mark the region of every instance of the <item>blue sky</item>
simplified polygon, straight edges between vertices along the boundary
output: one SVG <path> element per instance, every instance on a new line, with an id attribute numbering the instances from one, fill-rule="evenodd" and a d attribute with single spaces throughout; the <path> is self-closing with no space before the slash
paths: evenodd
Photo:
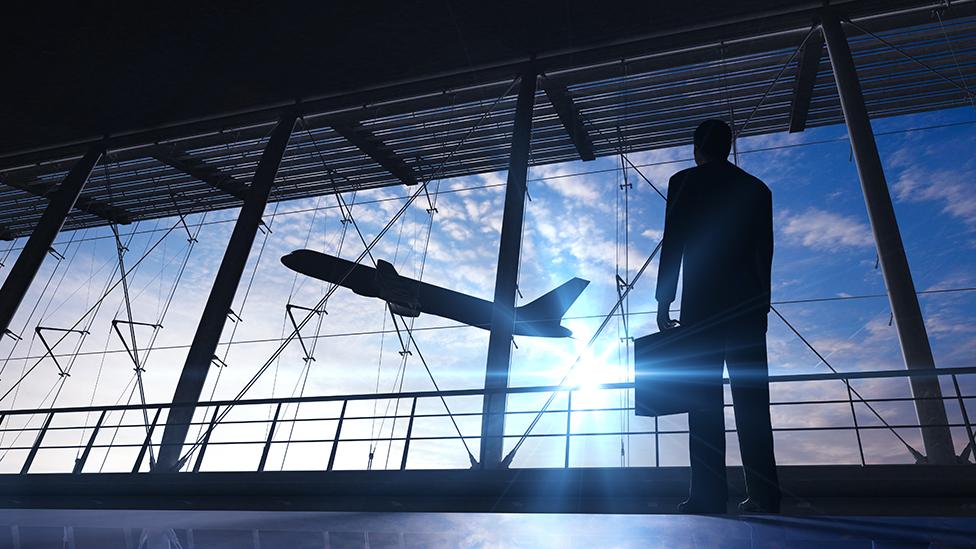
<path id="1" fill-rule="evenodd" d="M 512 386 L 556 384 L 616 299 L 614 273 L 632 276 L 659 240 L 663 224 L 663 201 L 631 168 L 625 209 L 619 157 L 532 168 L 519 282 L 524 304 L 575 275 L 592 281 L 563 322 L 577 335 L 572 339 L 517 338 L 511 368 Z M 740 139 L 740 166 L 762 178 L 773 191 L 775 224 L 774 301 L 882 294 L 884 290 L 856 172 L 842 126 Z M 976 286 L 976 139 L 974 110 L 967 108 L 877 121 L 878 141 L 916 285 L 919 291 Z M 333 196 L 269 205 L 265 219 L 273 228 L 267 239 L 260 232 L 234 307 L 244 321 L 227 324 L 222 340 L 238 343 L 219 352 L 228 366 L 211 370 L 204 397 L 233 398 L 277 347 L 277 340 L 291 328 L 285 316 L 286 302 L 311 308 L 327 290 L 324 283 L 296 276 L 278 262 L 291 249 L 311 248 L 355 259 L 364 247 L 351 225 L 343 225 Z M 416 355 L 408 358 L 402 379 L 399 341 L 382 304 L 340 289 L 302 334 L 315 344 L 315 361 L 305 363 L 297 340 L 259 378 L 247 397 L 432 390 L 431 380 Z M 392 261 L 402 274 L 438 284 L 485 298 L 492 296 L 505 173 L 496 173 L 432 182 L 437 211 L 431 220 L 422 197 L 375 248 L 374 256 Z M 12 325 L 25 339 L 0 341 L 0 358 L 9 356 L 0 375 L 3 393 L 45 353 L 33 326 L 65 327 L 73 324 L 105 288 L 117 260 L 109 228 L 62 233 L 56 246 L 64 261 L 49 257 Z M 120 287 L 104 300 L 76 359 L 57 357 L 72 375 L 61 379 L 51 358 L 44 358 L 0 407 L 21 408 L 60 406 L 139 401 L 132 389 L 133 368 L 109 322 L 124 315 Z M 172 303 L 145 362 L 144 384 L 147 402 L 168 402 L 237 211 L 224 211 L 188 217 L 191 232 L 200 231 Z M 840 371 L 903 368 L 885 297 L 858 300 L 780 305 L 780 310 Z M 159 240 L 129 281 L 136 322 L 157 322 L 189 247 L 182 225 L 160 240 L 176 220 L 166 219 L 121 227 L 130 265 Z M 474 388 L 483 385 L 487 332 L 423 315 L 415 324 L 416 341 L 441 389 Z M 976 365 L 976 291 L 923 295 L 921 301 L 938 366 Z M 823 431 L 778 433 L 777 448 L 781 463 L 853 463 L 859 460 L 853 432 Z M 651 429 L 654 421 L 619 412 L 584 411 L 589 408 L 627 405 L 624 392 L 588 389 L 574 395 L 574 433 Z M 585 385 L 628 380 L 630 372 L 618 319 L 597 342 L 578 379 Z M 369 241 L 402 205 L 408 189 L 397 187 L 345 195 L 360 230 Z M 769 344 L 771 373 L 813 373 L 827 370 L 778 319 L 770 317 Z M 774 426 L 850 426 L 850 407 L 845 403 L 774 407 Z M 627 156 L 662 192 L 671 174 L 691 164 L 688 146 L 633 154 Z M 573 465 L 620 465 L 620 435 L 574 438 L 570 460 Z M 467 458 L 457 441 L 418 441 L 411 446 L 410 467 L 466 466 Z M 628 306 L 632 336 L 653 331 L 655 261 L 631 294 Z M 277 446 L 269 461 L 272 468 L 321 468 L 329 443 L 308 442 Z M 551 436 L 526 442 L 515 463 L 522 466 L 563 465 L 564 439 Z M 868 462 L 906 462 L 911 457 L 886 430 L 865 430 L 862 435 Z M 773 400 L 847 398 L 840 381 L 773 386 Z M 246 446 L 212 446 L 204 466 L 254 468 L 261 444 Z M 624 464 L 654 465 L 654 438 L 643 434 L 624 438 Z M 660 436 L 660 464 L 686 464 L 686 434 Z M 898 379 L 854 383 L 866 397 L 908 396 L 907 383 Z M 336 466 L 362 468 L 371 445 L 365 442 L 341 444 Z M 889 423 L 904 424 L 915 421 L 910 403 L 898 402 L 875 405 Z M 297 422 L 291 439 L 326 439 L 335 422 Z M 346 433 L 390 435 L 393 422 L 349 421 Z M 263 429 L 226 425 L 215 438 L 263 440 Z M 413 434 L 452 434 L 450 423 L 443 417 L 418 421 Z M 532 413 L 546 397 L 542 394 L 511 397 L 510 408 Z M 566 414 L 550 414 L 541 421 L 535 433 L 563 433 Z M 75 451 L 50 451 L 38 461 L 56 469 L 70 463 Z M 336 414 L 336 405 L 319 404 L 296 410 L 300 419 Z M 236 408 L 230 419 L 267 419 L 268 407 Z M 480 399 L 467 397 L 449 401 L 453 412 L 480 411 Z M 377 449 L 382 462 L 399 466 L 399 443 Z M 464 417 L 458 421 L 465 435 L 478 434 L 478 418 Z M 512 416 L 508 431 L 519 435 L 532 415 Z M 683 429 L 683 415 L 661 419 L 660 429 Z M 120 430 L 117 440 L 141 440 L 139 426 Z M 861 425 L 878 424 L 862 404 L 857 407 Z M 68 354 L 80 337 L 70 334 L 56 350 Z M 143 352 L 154 331 L 143 327 L 136 334 Z M 418 411 L 443 412 L 440 401 L 420 402 Z M 16 451 L 0 457 L 0 469 L 15 468 Z M 921 449 L 916 430 L 903 429 L 906 440 Z M 3 277 L 16 257 L 16 249 L 4 260 Z M 373 402 L 359 404 L 362 415 L 373 414 Z M 57 434 L 76 444 L 81 432 Z M 737 460 L 734 437 L 730 439 L 730 462 Z M 126 462 L 120 450 L 106 464 Z M 976 383 L 963 377 L 961 381 L 972 394 Z M 958 406 L 949 404 L 950 418 L 958 418 Z M 552 408 L 565 408 L 565 398 L 558 398 Z"/>

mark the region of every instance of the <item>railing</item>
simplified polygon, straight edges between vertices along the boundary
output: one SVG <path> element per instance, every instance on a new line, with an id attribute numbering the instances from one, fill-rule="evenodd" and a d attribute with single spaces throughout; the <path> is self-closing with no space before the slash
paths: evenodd
<path id="1" fill-rule="evenodd" d="M 202 402 L 197 406 L 186 448 L 193 447 L 184 471 L 297 469 L 306 470 L 468 467 L 467 446 L 477 458 L 483 389 L 408 392 Z M 128 471 L 133 473 L 149 471 L 159 450 L 163 424 L 172 404 L 70 407 L 41 410 L 11 410 L 0 412 L 0 473 L 17 474 L 53 472 L 87 473 Z M 848 382 L 871 379 L 903 379 L 916 376 L 936 376 L 948 383 L 945 401 L 953 434 L 966 462 L 973 458 L 974 430 L 967 408 L 967 399 L 976 399 L 976 394 L 962 392 L 959 376 L 976 376 L 976 367 L 937 369 L 935 373 L 900 370 L 771 376 L 770 381 L 774 396 L 780 385 L 835 381 L 847 391 L 841 397 L 816 400 L 773 400 L 774 431 L 782 437 L 787 433 L 854 432 L 860 464 L 869 464 L 862 435 L 880 430 L 902 433 L 889 439 L 906 450 L 903 457 L 910 461 L 914 447 L 897 440 L 918 432 L 918 423 L 871 422 L 858 407 L 904 405 L 920 400 L 910 396 L 856 399 Z M 571 450 L 586 453 L 600 436 L 627 443 L 636 440 L 654 440 L 654 460 L 640 465 L 661 465 L 661 438 L 688 434 L 675 418 L 638 418 L 633 415 L 633 383 L 613 383 L 590 388 L 541 386 L 503 389 L 511 402 L 534 395 L 546 396 L 554 390 L 564 394 L 555 407 L 546 411 L 536 430 L 528 434 L 527 441 L 558 443 L 561 447 L 534 457 L 523 446 L 524 461 L 517 458 L 514 466 L 571 466 Z M 832 406 L 849 408 L 850 424 L 824 424 L 811 418 L 805 425 L 778 425 L 775 412 L 784 406 Z M 523 409 L 510 405 L 506 443 L 515 443 L 537 412 L 539 403 L 523 403 Z M 597 413 L 612 418 L 594 429 L 573 429 L 580 417 Z M 616 405 L 586 406 L 585 401 L 617 401 Z M 442 405 L 441 397 L 456 411 L 449 415 Z M 228 406 L 233 408 L 220 422 L 214 421 Z M 458 425 L 465 444 L 452 424 L 450 415 Z M 778 453 L 790 450 L 778 442 Z M 145 424 L 143 410 L 152 420 Z"/>

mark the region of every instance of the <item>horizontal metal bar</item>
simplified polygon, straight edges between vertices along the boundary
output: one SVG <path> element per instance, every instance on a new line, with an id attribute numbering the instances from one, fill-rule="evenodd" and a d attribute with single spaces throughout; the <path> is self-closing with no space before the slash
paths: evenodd
<path id="1" fill-rule="evenodd" d="M 857 399 L 857 403 L 911 402 L 929 400 L 955 401 L 959 398 L 954 394 L 950 396 L 930 397 L 894 397 Z M 827 399 L 825 400 L 811 400 L 771 402 L 769 406 L 822 405 L 849 405 L 849 399 Z M 482 412 L 455 412 L 450 414 L 446 413 L 416 413 L 415 418 L 422 419 L 480 417 Z M 279 418 L 277 423 L 292 423 L 338 421 L 338 415 L 306 418 Z M 344 420 L 361 420 L 406 419 L 410 417 L 407 413 L 398 415 L 348 416 Z M 621 407 L 581 408 L 574 407 L 572 412 L 618 412 L 633 411 L 633 408 Z M 273 421 L 268 419 L 242 420 L 225 420 L 219 425 L 265 425 Z M 76 425 L 49 427 L 47 431 L 68 431 L 85 430 L 90 428 L 81 424 Z M 0 433 L 38 432 L 40 427 L 26 427 L 24 428 L 1 428 Z M 113 424 L 112 429 L 145 429 L 145 423 L 132 423 L 130 424 Z M 505 415 L 536 415 L 538 410 L 514 410 L 508 409 Z M 567 408 L 549 408 L 543 413 L 548 414 L 567 413 Z M 208 426 L 210 422 L 191 422 L 188 426 L 195 427 Z M 960 397 L 965 400 L 976 399 L 976 394 L 964 394 Z M 734 407 L 730 401 L 723 405 L 728 408 Z"/>
<path id="2" fill-rule="evenodd" d="M 196 405 L 202 407 L 233 405 L 237 406 L 266 404 L 320 402 L 355 400 L 376 400 L 406 398 L 428 398 L 478 396 L 488 393 L 499 393 L 518 394 L 576 390 L 576 387 L 562 386 L 529 386 L 492 389 L 463 389 L 440 391 L 415 391 L 396 393 L 384 393 L 252 399 L 244 400 L 224 400 L 201 402 Z M 942 376 L 976 374 L 976 367 L 952 367 L 940 368 L 932 371 L 886 370 L 809 374 L 790 374 L 769 376 L 769 383 L 784 383 L 814 381 L 890 378 L 936 377 Z M 47 408 L 43 410 L 35 409 L 21 409 L 4 411 L 8 415 L 31 415 L 43 412 L 63 413 L 96 411 L 139 410 L 146 408 L 173 408 L 181 405 L 170 403 L 149 403 L 144 406 L 140 404 Z M 634 383 L 611 383 L 594 386 L 592 390 L 629 389 L 634 387 Z M 728 378 L 723 381 L 728 384 Z"/>
<path id="3" fill-rule="evenodd" d="M 874 430 L 911 430 L 920 428 L 918 424 L 896 424 L 891 426 L 881 425 L 861 425 L 813 426 L 773 427 L 772 432 L 804 432 Z M 688 429 L 658 429 L 657 431 L 651 430 L 621 431 L 622 430 L 572 432 L 567 436 L 574 437 L 625 436 L 670 435 L 688 434 Z M 347 442 L 397 442 L 406 440 L 407 436 L 364 437 L 309 439 L 298 439 L 271 441 L 270 444 L 299 444 Z M 219 445 L 223 446 L 264 445 L 268 441 L 261 439 L 234 441 L 209 441 L 208 446 Z M 457 440 L 463 437 L 454 434 L 441 436 L 431 435 L 423 436 L 411 435 L 410 441 L 434 441 Z M 530 433 L 527 438 L 565 438 L 567 435 L 563 427 L 559 426 L 558 430 L 550 433 Z M 92 449 L 142 448 L 142 443 L 122 443 L 120 444 L 95 444 Z M 82 449 L 84 445 L 43 445 L 38 450 L 73 449 Z M 33 446 L 13 446 L 1 448 L 6 451 L 29 450 Z M 950 423 L 935 425 L 953 428 L 966 428 L 966 423 Z M 463 435 L 466 440 L 480 440 L 479 434 Z M 503 438 L 516 439 L 520 438 L 522 434 L 506 434 Z M 727 428 L 725 433 L 737 433 L 737 429 Z M 164 445 L 160 443 L 153 443 L 153 448 L 159 448 Z"/>

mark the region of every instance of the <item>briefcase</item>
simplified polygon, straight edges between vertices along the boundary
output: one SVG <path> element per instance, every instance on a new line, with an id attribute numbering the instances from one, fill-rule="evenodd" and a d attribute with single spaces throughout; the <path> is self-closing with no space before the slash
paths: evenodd
<path id="1" fill-rule="evenodd" d="M 707 355 L 717 352 L 716 347 L 708 342 L 708 335 L 690 326 L 683 326 L 637 338 L 635 344 L 635 413 L 640 416 L 659 416 L 676 414 L 722 406 L 724 400 L 722 385 L 722 360 Z"/>

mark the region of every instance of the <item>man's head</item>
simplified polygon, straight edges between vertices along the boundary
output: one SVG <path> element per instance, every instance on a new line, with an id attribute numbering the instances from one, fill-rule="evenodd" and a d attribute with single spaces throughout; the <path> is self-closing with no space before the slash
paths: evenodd
<path id="1" fill-rule="evenodd" d="M 701 123 L 696 129 L 694 135 L 694 155 L 696 164 L 700 165 L 711 161 L 728 159 L 732 145 L 732 131 L 728 124 L 718 119 L 709 119 Z"/>

